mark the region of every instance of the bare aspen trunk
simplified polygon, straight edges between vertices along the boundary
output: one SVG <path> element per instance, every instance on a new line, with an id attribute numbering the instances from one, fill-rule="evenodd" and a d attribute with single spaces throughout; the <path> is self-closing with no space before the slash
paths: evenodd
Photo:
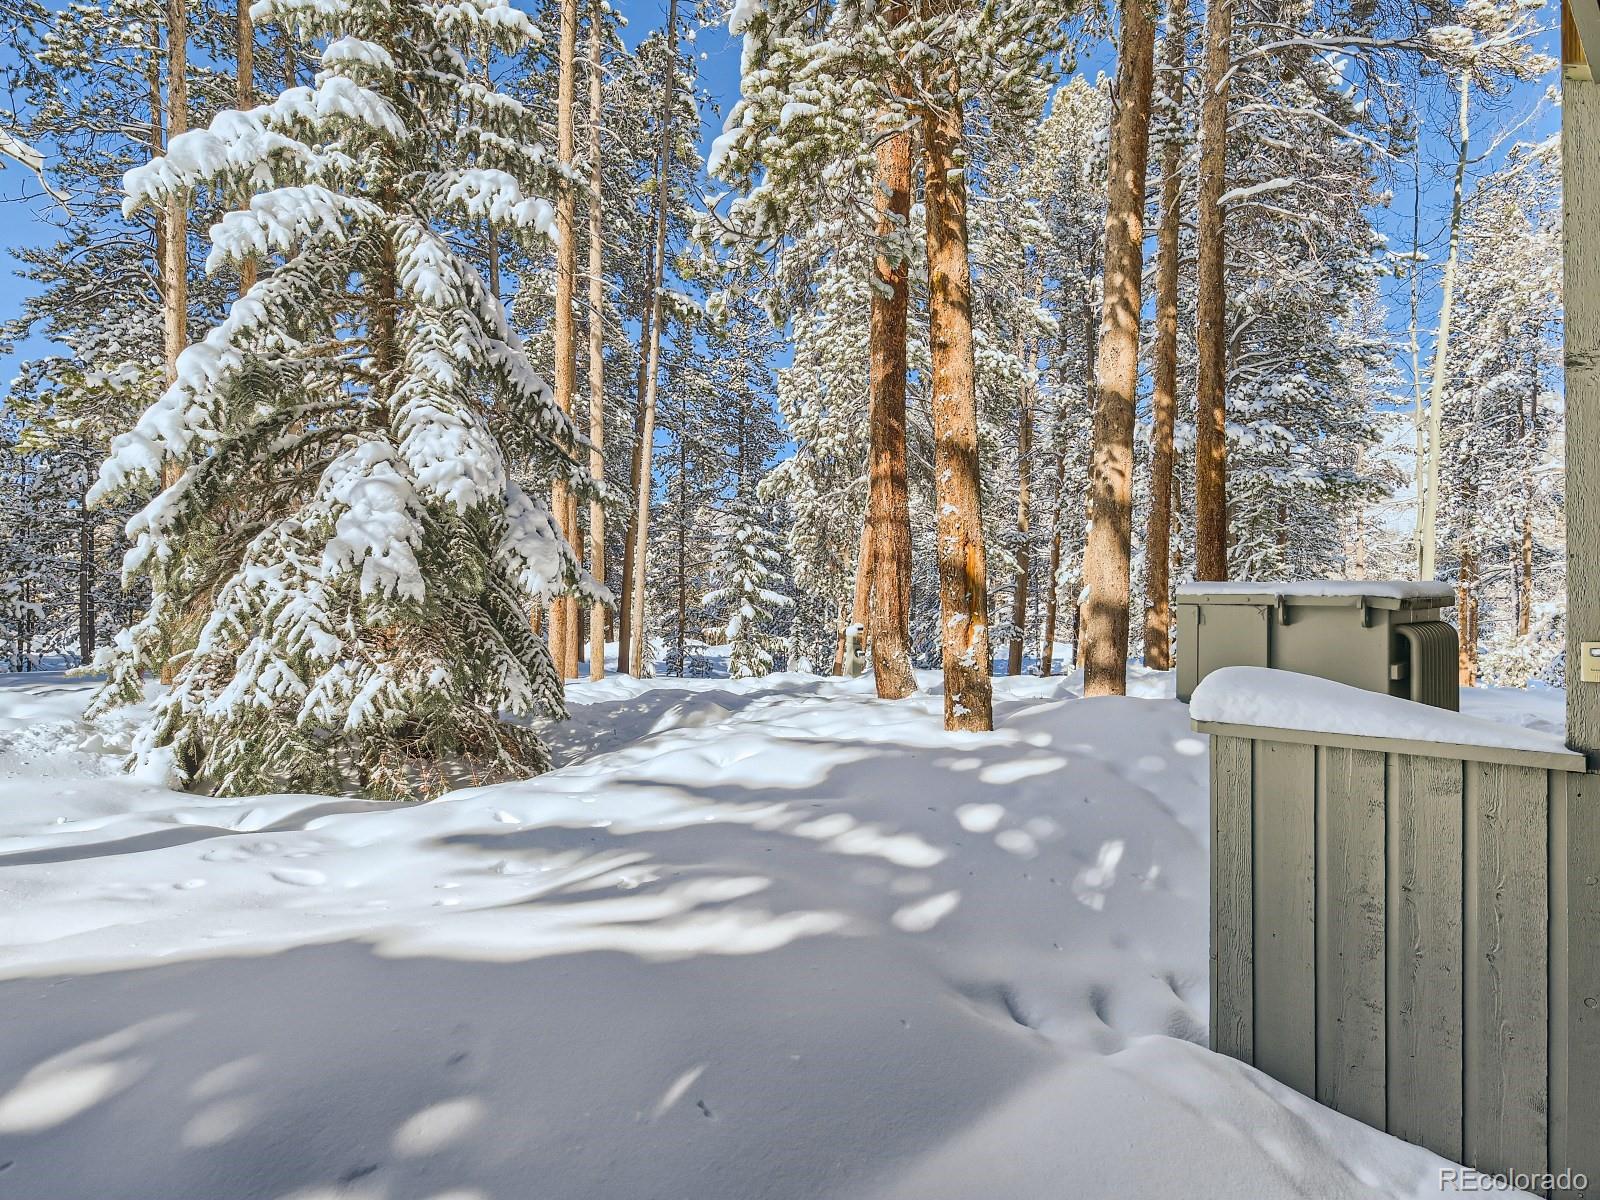
<path id="1" fill-rule="evenodd" d="M 589 425 L 591 474 L 597 479 L 604 479 L 604 301 L 602 127 L 603 114 L 602 37 L 606 7 L 604 0 L 592 0 L 589 36 L 589 135 L 590 176 L 588 222 L 588 378 L 590 398 Z M 589 505 L 589 572 L 600 584 L 605 583 L 605 515 L 603 502 L 595 498 Z M 606 606 L 596 601 L 590 610 L 590 678 L 596 682 L 604 677 Z"/>
<path id="2" fill-rule="evenodd" d="M 1424 535 L 1424 498 L 1426 467 L 1426 448 L 1425 423 L 1419 340 L 1419 320 L 1421 277 L 1421 152 L 1419 143 L 1414 160 L 1413 231 L 1412 243 L 1408 337 L 1413 396 L 1414 480 L 1415 500 L 1414 504 L 1413 565 L 1419 579 L 1426 579 L 1421 570 L 1421 558 Z"/>
<path id="3" fill-rule="evenodd" d="M 1007 669 L 1010 677 L 1022 674 L 1025 629 L 1027 625 L 1029 558 L 1028 536 L 1030 531 L 1030 480 L 1032 456 L 1033 416 L 1033 390 L 1030 383 L 1025 383 L 1019 409 L 1016 527 L 1019 549 L 1019 560 L 1014 581 L 1011 614 L 1014 631 L 1009 643 Z"/>
<path id="4" fill-rule="evenodd" d="M 1157 235 L 1157 293 L 1153 374 L 1150 495 L 1145 544 L 1146 594 L 1144 657 L 1146 666 L 1157 671 L 1171 669 L 1172 612 L 1170 602 L 1175 420 L 1177 401 L 1178 304 L 1182 149 L 1171 136 L 1162 148 L 1161 215 Z M 1163 94 L 1171 116 L 1178 111 L 1182 100 L 1185 60 L 1186 8 L 1182 0 L 1169 0 Z"/>
<path id="5" fill-rule="evenodd" d="M 560 0 L 557 99 L 557 157 L 562 171 L 557 178 L 556 223 L 558 235 L 553 326 L 554 354 L 554 394 L 558 409 L 571 415 L 576 382 L 574 299 L 576 268 L 575 203 L 571 179 L 575 150 L 574 107 L 578 0 Z M 562 679 L 574 677 L 577 672 L 576 601 L 569 595 L 557 595 L 550 600 L 549 641 L 551 656 Z M 570 519 L 573 510 L 567 482 L 558 476 L 552 483 L 551 511 L 563 537 L 572 547 L 578 544 L 577 531 Z"/>
<path id="6" fill-rule="evenodd" d="M 1463 181 L 1469 155 L 1470 134 L 1469 115 L 1470 93 L 1470 73 L 1463 71 L 1459 84 L 1458 131 L 1458 152 L 1454 175 L 1448 252 L 1441 286 L 1440 305 L 1429 399 L 1427 472 L 1420 561 L 1420 574 L 1424 580 L 1434 579 L 1437 569 L 1437 556 L 1442 444 L 1442 409 L 1448 366 L 1448 356 L 1463 204 Z"/>
<path id="7" fill-rule="evenodd" d="M 634 552 L 634 585 L 631 600 L 631 663 L 636 677 L 643 669 L 643 626 L 651 487 L 651 463 L 661 339 L 661 295 L 664 278 L 667 232 L 666 192 L 670 176 L 676 61 L 678 0 L 669 0 L 667 28 L 666 82 L 663 90 L 656 231 L 651 298 L 651 329 L 642 428 L 639 441 L 640 463 L 636 501 L 636 528 Z"/>
<path id="8" fill-rule="evenodd" d="M 922 114 L 934 443 L 935 494 L 945 690 L 945 728 L 984 731 L 993 729 L 986 569 L 981 512 L 981 489 L 975 389 L 963 120 L 956 63 L 940 63 L 926 84 L 931 100 Z"/>
<path id="9" fill-rule="evenodd" d="M 1225 215 L 1220 201 L 1225 187 L 1232 29 L 1234 0 L 1209 0 L 1205 27 L 1206 49 L 1201 121 L 1201 151 L 1197 189 L 1198 318 L 1197 327 L 1198 368 L 1195 521 L 1197 580 L 1227 580 L 1228 572 L 1226 400 L 1227 302 L 1225 267 Z"/>
<path id="10" fill-rule="evenodd" d="M 868 526 L 872 536 L 871 652 L 877 696 L 897 700 L 917 690 L 910 654 L 912 554 L 906 461 L 906 416 L 908 264 L 904 257 L 904 239 L 911 206 L 912 168 L 912 136 L 903 128 L 879 143 L 876 149 L 875 198 L 879 239 L 895 239 L 896 252 L 892 258 L 881 244 L 874 261 L 875 285 L 871 290 L 869 338 L 870 442 Z M 907 16 L 905 3 L 892 3 L 886 17 L 891 26 Z"/>
<path id="11" fill-rule="evenodd" d="M 250 0 L 238 0 L 236 7 L 236 107 L 242 111 L 253 108 L 255 104 L 253 61 L 254 45 L 254 29 L 250 11 Z M 241 264 L 239 270 L 239 290 L 241 295 L 247 293 L 256 282 L 258 273 L 257 264 L 253 258 Z"/>
<path id="12" fill-rule="evenodd" d="M 1085 554 L 1085 580 L 1088 593 L 1084 659 L 1086 696 L 1125 694 L 1129 626 L 1134 412 L 1137 396 L 1146 169 L 1153 71 L 1154 27 L 1143 0 L 1123 0 L 1115 112 L 1110 135 L 1103 310 L 1098 359 L 1098 396 L 1094 417 L 1094 451 L 1090 478 L 1091 520 Z"/>

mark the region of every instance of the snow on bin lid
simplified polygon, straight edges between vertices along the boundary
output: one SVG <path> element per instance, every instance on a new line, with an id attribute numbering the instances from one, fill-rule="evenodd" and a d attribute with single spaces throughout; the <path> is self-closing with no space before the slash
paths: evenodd
<path id="1" fill-rule="evenodd" d="M 1177 590 L 1178 602 L 1254 604 L 1299 603 L 1345 605 L 1365 603 L 1372 607 L 1388 609 L 1438 608 L 1455 605 L 1455 593 L 1450 584 L 1401 580 L 1382 581 L 1303 580 L 1295 581 L 1198 581 L 1181 585 Z"/>
<path id="2" fill-rule="evenodd" d="M 1190 702 L 1190 717 L 1195 722 L 1264 727 L 1282 730 L 1564 754 L 1569 751 L 1558 734 L 1466 715 L 1310 675 L 1262 667 L 1232 666 L 1216 669 L 1196 686 Z"/>

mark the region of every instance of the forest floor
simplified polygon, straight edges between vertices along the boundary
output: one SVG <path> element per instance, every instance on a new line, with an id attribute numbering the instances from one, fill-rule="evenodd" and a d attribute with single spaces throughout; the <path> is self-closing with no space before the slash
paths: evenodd
<path id="1" fill-rule="evenodd" d="M 92 684 L 55 676 L 0 675 L 0 1191 L 10 1200 L 659 1200 L 1438 1196 L 1441 1160 L 1322 1108 L 1204 1046 L 1207 1000 L 1206 755 L 1165 675 L 1137 675 L 1132 698 L 1081 700 L 1075 679 L 997 679 L 995 734 L 944 733 L 934 675 L 910 701 L 878 702 L 869 683 L 784 674 L 760 681 L 619 679 L 571 685 L 572 721 L 550 730 L 559 768 L 532 781 L 452 793 L 427 805 L 395 806 L 308 795 L 221 800 L 185 795 L 118 773 L 136 713 L 86 723 L 78 716 Z M 1558 728 L 1560 692 L 1474 694 L 1467 711 Z"/>

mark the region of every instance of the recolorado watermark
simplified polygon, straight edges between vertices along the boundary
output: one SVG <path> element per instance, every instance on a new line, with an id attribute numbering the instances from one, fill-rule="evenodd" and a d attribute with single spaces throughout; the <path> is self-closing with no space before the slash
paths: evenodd
<path id="1" fill-rule="evenodd" d="M 1520 1172 L 1487 1173 L 1464 1167 L 1452 1166 L 1439 1169 L 1439 1182 L 1441 1193 L 1448 1188 L 1461 1192 L 1492 1192 L 1523 1191 L 1538 1194 L 1554 1192 L 1582 1192 L 1588 1188 L 1588 1179 L 1584 1173 L 1569 1168 L 1557 1173 Z"/>

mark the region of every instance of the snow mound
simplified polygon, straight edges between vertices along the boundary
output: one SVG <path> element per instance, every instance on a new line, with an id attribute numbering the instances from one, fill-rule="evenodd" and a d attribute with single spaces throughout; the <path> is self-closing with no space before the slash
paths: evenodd
<path id="1" fill-rule="evenodd" d="M 414 807 L 308 795 L 219 800 L 171 792 L 118 774 L 124 732 L 76 719 L 84 684 L 0 677 L 0 845 L 8 912 L 0 933 L 0 1152 L 6 1200 L 314 1200 L 515 1200 L 520 1197 L 1029 1198 L 1162 1194 L 1225 1197 L 1438 1195 L 1439 1158 L 1339 1117 L 1206 1049 L 1206 745 L 1171 698 L 1081 700 L 1071 679 L 997 680 L 997 733 L 945 734 L 932 676 L 910 701 L 880 703 L 866 681 L 788 675 L 732 682 L 611 679 L 569 687 L 574 720 L 550 731 L 559 769 L 527 782 L 460 791 Z M 1141 675 L 1139 690 L 1171 697 L 1171 676 Z"/>
<path id="2" fill-rule="evenodd" d="M 1514 723 L 1446 710 L 1312 676 L 1270 668 L 1235 666 L 1215 670 L 1197 685 L 1190 701 L 1190 714 L 1194 721 L 1255 726 L 1337 735 L 1364 736 L 1553 753 L 1568 753 L 1562 734 Z"/>

